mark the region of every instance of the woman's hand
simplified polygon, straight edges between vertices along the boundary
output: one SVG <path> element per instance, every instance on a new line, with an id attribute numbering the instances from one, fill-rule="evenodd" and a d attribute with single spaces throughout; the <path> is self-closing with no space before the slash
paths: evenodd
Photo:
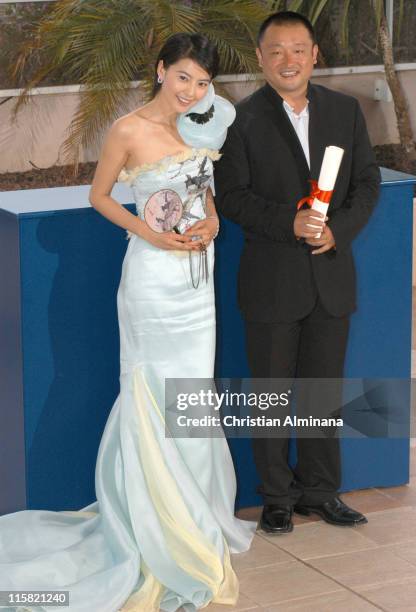
<path id="1" fill-rule="evenodd" d="M 190 228 L 185 232 L 184 236 L 188 236 L 190 237 L 195 236 L 199 239 L 194 241 L 198 247 L 201 245 L 207 248 L 212 240 L 216 237 L 219 227 L 219 222 L 218 217 L 209 217 L 197 222 Z"/>
<path id="2" fill-rule="evenodd" d="M 190 236 L 178 234 L 173 231 L 160 233 L 154 231 L 146 227 L 146 230 L 140 233 L 141 237 L 154 246 L 161 249 L 168 250 L 180 250 L 182 251 L 199 250 L 199 246 L 196 241 L 192 241 Z"/>

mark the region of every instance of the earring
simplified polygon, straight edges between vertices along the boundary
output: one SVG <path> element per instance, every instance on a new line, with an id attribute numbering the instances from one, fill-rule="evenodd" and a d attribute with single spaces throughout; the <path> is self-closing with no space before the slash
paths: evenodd
<path id="1" fill-rule="evenodd" d="M 157 81 L 160 85 L 161 84 L 163 83 L 163 78 L 159 75 L 158 74 Z"/>

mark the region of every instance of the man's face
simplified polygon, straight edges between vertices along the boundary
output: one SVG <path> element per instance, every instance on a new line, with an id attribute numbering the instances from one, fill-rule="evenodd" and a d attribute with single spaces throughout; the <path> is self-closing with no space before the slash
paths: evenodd
<path id="1" fill-rule="evenodd" d="M 304 25 L 295 23 L 290 25 L 270 25 L 265 32 L 259 48 L 256 49 L 259 64 L 267 81 L 282 97 L 300 95 L 306 91 L 308 81 L 313 71 L 313 67 L 317 60 L 318 46 L 313 43 L 309 32 Z"/>

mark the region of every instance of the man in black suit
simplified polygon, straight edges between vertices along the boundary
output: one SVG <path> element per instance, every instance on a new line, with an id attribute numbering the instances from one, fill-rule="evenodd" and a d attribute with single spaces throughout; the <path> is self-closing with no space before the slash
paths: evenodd
<path id="1" fill-rule="evenodd" d="M 355 275 L 351 243 L 368 220 L 377 201 L 380 179 L 361 110 L 356 99 L 308 82 L 319 53 L 310 21 L 298 13 L 281 12 L 273 14 L 261 25 L 256 53 L 266 81 L 266 85 L 237 105 L 237 117 L 229 132 L 215 175 L 217 205 L 220 212 L 244 228 L 245 238 L 239 273 L 239 303 L 245 322 L 248 360 L 253 377 L 274 379 L 311 378 L 342 379 L 350 316 L 355 309 Z M 293 471 L 287 463 L 288 437 L 253 439 L 254 458 L 262 483 L 259 490 L 265 501 L 260 527 L 275 534 L 292 531 L 292 511 L 304 514 L 316 513 L 331 524 L 350 526 L 368 522 L 364 516 L 345 505 L 337 495 L 340 484 L 340 457 L 338 436 L 298 436 L 297 445 L 298 462 Z M 309 179 L 318 179 L 325 148 L 334 144 L 345 150 L 327 218 L 309 208 L 297 210 L 297 202 L 310 193 Z M 334 413 L 339 414 L 339 406 L 333 406 Z M 316 239 L 317 226 L 322 232 Z"/>

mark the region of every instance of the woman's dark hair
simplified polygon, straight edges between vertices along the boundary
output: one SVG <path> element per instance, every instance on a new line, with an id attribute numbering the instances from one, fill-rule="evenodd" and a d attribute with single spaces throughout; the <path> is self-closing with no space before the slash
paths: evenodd
<path id="1" fill-rule="evenodd" d="M 158 56 L 155 66 L 155 71 L 152 98 L 157 94 L 161 86 L 158 80 L 157 66 L 162 59 L 165 69 L 182 59 L 188 58 L 193 60 L 198 64 L 213 78 L 217 75 L 219 67 L 219 57 L 216 45 L 212 42 L 204 35 L 197 33 L 178 33 L 171 36 L 166 42 L 160 50 Z"/>
<path id="2" fill-rule="evenodd" d="M 315 32 L 311 22 L 306 17 L 299 13 L 291 11 L 281 11 L 270 15 L 260 26 L 257 37 L 257 45 L 259 46 L 264 36 L 265 32 L 270 25 L 276 25 L 280 26 L 301 24 L 307 29 L 314 45 L 316 42 Z"/>

